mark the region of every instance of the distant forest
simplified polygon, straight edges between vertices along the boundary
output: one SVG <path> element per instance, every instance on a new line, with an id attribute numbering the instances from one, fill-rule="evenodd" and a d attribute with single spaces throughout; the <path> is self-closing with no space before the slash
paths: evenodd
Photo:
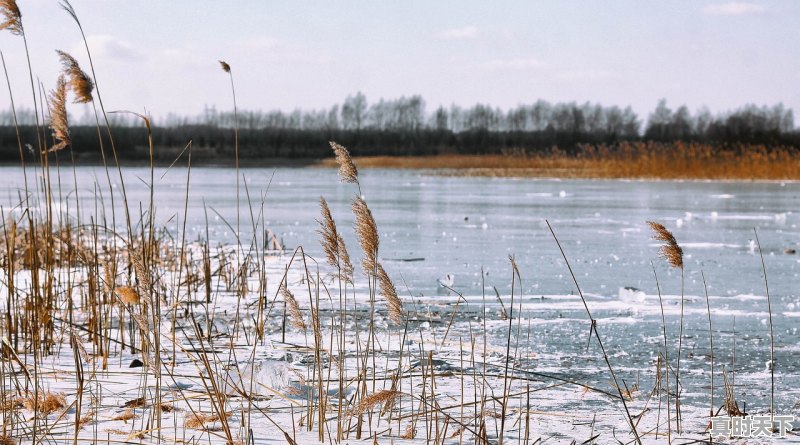
<path id="1" fill-rule="evenodd" d="M 162 118 L 153 117 L 156 158 L 160 162 L 172 161 L 191 139 L 193 160 L 226 163 L 232 159 L 234 147 L 234 127 L 238 121 L 239 159 L 256 160 L 273 158 L 318 159 L 330 156 L 329 139 L 347 146 L 355 156 L 389 155 L 395 156 L 447 154 L 519 154 L 552 151 L 575 153 L 584 143 L 610 146 L 627 141 L 673 142 L 677 141 L 711 143 L 724 149 L 740 149 L 744 145 L 762 145 L 768 147 L 800 147 L 800 133 L 795 129 L 793 112 L 782 105 L 768 106 L 747 105 L 739 109 L 714 115 L 705 108 L 692 114 L 685 105 L 671 110 L 664 99 L 659 102 L 644 124 L 632 109 L 588 103 L 550 103 L 542 100 L 507 110 L 480 104 L 467 108 L 457 106 L 439 107 L 429 113 L 420 95 L 369 103 L 365 95 L 358 93 L 329 109 L 306 111 L 259 111 L 239 110 L 235 117 L 233 110 L 221 111 L 209 106 L 199 115 L 190 117 L 171 114 Z M 111 114 L 112 132 L 117 152 L 122 161 L 148 160 L 146 134 L 139 120 L 126 115 Z M 81 162 L 96 162 L 100 160 L 97 128 L 92 115 L 71 119 L 72 155 Z M 0 162 L 19 162 L 17 135 L 12 111 L 0 111 Z M 35 120 L 31 110 L 16 110 L 23 144 L 36 145 Z M 107 154 L 110 146 L 104 129 L 103 134 Z"/>

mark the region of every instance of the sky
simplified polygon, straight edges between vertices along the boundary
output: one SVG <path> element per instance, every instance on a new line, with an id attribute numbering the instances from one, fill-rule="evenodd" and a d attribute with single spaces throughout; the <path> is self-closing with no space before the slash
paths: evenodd
<path id="1" fill-rule="evenodd" d="M 716 114 L 750 103 L 772 105 L 780 102 L 800 113 L 800 1 L 730 2 L 696 1 L 442 1 L 206 1 L 196 0 L 144 1 L 72 0 L 88 38 L 100 90 L 107 110 L 147 111 L 157 118 L 172 113 L 195 116 L 208 106 L 233 109 L 229 80 L 216 61 L 222 59 L 231 64 L 239 109 L 281 110 L 326 108 L 361 90 L 370 102 L 418 94 L 425 99 L 429 113 L 437 106 L 487 104 L 505 109 L 541 99 L 553 102 L 572 101 L 631 106 L 644 120 L 663 97 L 673 109 L 685 104 L 693 111 L 705 106 Z M 50 90 L 56 82 L 59 66 L 55 48 L 69 52 L 88 70 L 88 59 L 76 26 L 55 0 L 18 0 L 35 75 Z M 17 106 L 31 107 L 30 86 L 22 37 L 0 31 L 0 43 Z M 6 86 L 0 89 L 0 109 L 7 110 L 10 102 Z M 70 113 L 84 114 L 86 105 L 69 105 Z"/>

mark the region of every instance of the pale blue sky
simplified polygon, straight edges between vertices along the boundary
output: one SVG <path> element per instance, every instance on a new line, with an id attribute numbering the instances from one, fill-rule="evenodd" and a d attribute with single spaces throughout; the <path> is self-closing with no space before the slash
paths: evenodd
<path id="1" fill-rule="evenodd" d="M 421 93 L 430 110 L 439 105 L 485 103 L 506 108 L 536 100 L 598 102 L 608 105 L 631 105 L 643 120 L 663 96 L 673 108 L 685 103 L 693 111 L 705 105 L 713 112 L 728 110 L 748 103 L 771 104 L 781 102 L 800 113 L 800 1 L 737 2 L 668 1 L 509 1 L 505 2 L 437 1 L 139 1 L 76 0 L 72 1 L 88 36 L 107 109 L 148 110 L 158 117 L 170 112 L 195 115 L 207 104 L 224 109 L 231 107 L 229 85 L 216 60 L 224 59 L 233 66 L 239 106 L 248 109 L 312 109 L 341 103 L 347 94 L 362 91 L 370 101 Z M 32 55 L 34 70 L 48 89 L 54 84 L 59 67 L 54 49 L 67 50 L 89 69 L 78 30 L 54 0 L 18 0 Z M 2 31 L 0 41 L 18 104 L 29 105 L 30 94 L 21 38 Z M 0 108 L 8 109 L 8 91 L 0 88 Z M 70 112 L 82 114 L 82 106 L 70 105 Z"/>

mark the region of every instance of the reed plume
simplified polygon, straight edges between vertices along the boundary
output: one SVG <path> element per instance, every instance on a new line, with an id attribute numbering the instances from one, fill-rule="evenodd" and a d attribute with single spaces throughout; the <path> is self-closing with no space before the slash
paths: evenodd
<path id="1" fill-rule="evenodd" d="M 344 240 L 340 233 L 337 236 L 337 244 L 340 262 L 340 265 L 342 272 L 344 278 L 351 283 L 353 282 L 353 277 L 354 269 L 349 256 Z"/>
<path id="2" fill-rule="evenodd" d="M 51 91 L 50 99 L 51 127 L 56 143 L 48 151 L 52 152 L 60 150 L 72 144 L 71 141 L 68 124 L 66 108 L 66 81 L 63 74 L 59 76 L 55 90 Z"/>
<path id="3" fill-rule="evenodd" d="M 341 234 L 338 231 L 326 200 L 320 196 L 320 206 L 323 219 L 317 221 L 320 226 L 319 232 L 322 237 L 321 244 L 323 248 L 328 264 L 339 269 L 344 279 L 349 282 L 352 282 L 352 278 L 353 268 Z"/>
<path id="4" fill-rule="evenodd" d="M 320 206 L 323 219 L 317 221 L 320 226 L 319 232 L 322 237 L 321 244 L 323 248 L 328 264 L 333 267 L 339 267 L 338 250 L 338 234 L 335 222 L 333 218 L 326 200 L 320 196 Z"/>
<path id="5" fill-rule="evenodd" d="M 349 152 L 345 147 L 335 142 L 330 141 L 331 148 L 333 149 L 337 163 L 339 164 L 339 168 L 338 172 L 342 182 L 351 183 L 358 183 L 358 172 Z"/>
<path id="6" fill-rule="evenodd" d="M 281 283 L 279 291 L 287 305 L 291 321 L 291 325 L 298 329 L 305 330 L 306 326 L 303 316 L 298 303 L 295 297 L 287 288 L 284 283 Z"/>
<path id="7" fill-rule="evenodd" d="M 94 89 L 94 84 L 88 74 L 81 69 L 77 61 L 69 54 L 60 50 L 56 50 L 62 65 L 62 71 L 68 78 L 67 82 L 75 97 L 74 103 L 88 103 L 93 100 L 92 93 Z"/>
<path id="8" fill-rule="evenodd" d="M 379 240 L 376 223 L 365 201 L 360 196 L 354 200 L 352 207 L 353 212 L 356 218 L 355 223 L 355 231 L 365 255 L 362 266 L 368 275 L 373 274 L 377 263 L 377 253 L 379 245 Z"/>
<path id="9" fill-rule="evenodd" d="M 378 262 L 377 267 L 377 274 L 380 292 L 387 301 L 390 319 L 394 322 L 398 324 L 402 323 L 403 319 L 402 310 L 402 303 L 398 296 L 394 285 L 382 265 Z"/>
<path id="10" fill-rule="evenodd" d="M 220 60 L 219 61 L 220 65 L 224 72 L 229 73 L 231 72 L 231 68 L 229 64 L 224 61 Z"/>
<path id="11" fill-rule="evenodd" d="M 659 251 L 662 256 L 667 259 L 668 263 L 673 267 L 683 269 L 683 252 L 681 248 L 678 244 L 673 234 L 662 224 L 652 221 L 648 221 L 647 223 L 654 232 L 653 239 L 664 242 Z"/>
<path id="12" fill-rule="evenodd" d="M 23 29 L 21 19 L 21 13 L 17 4 L 16 5 L 16 0 L 0 0 L 0 13 L 3 17 L 3 21 L 0 24 L 0 30 L 8 29 L 13 35 L 23 35 Z"/>

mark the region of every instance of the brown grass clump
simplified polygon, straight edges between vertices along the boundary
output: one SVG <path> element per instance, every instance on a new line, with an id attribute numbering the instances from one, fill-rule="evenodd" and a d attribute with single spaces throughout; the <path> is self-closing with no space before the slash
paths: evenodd
<path id="1" fill-rule="evenodd" d="M 654 232 L 654 239 L 665 243 L 660 248 L 661 255 L 666 258 L 670 265 L 676 268 L 683 269 L 683 252 L 681 248 L 678 244 L 673 234 L 662 224 L 651 221 L 646 222 Z"/>
<path id="2" fill-rule="evenodd" d="M 132 305 L 139 304 L 140 302 L 140 296 L 133 287 L 127 286 L 120 286 L 115 288 L 114 292 L 121 302 Z"/>
<path id="3" fill-rule="evenodd" d="M 343 146 L 330 140 L 330 145 L 334 152 L 336 161 L 339 166 L 339 175 L 342 181 L 348 183 L 358 183 L 358 171 L 348 150 Z"/>
<path id="4" fill-rule="evenodd" d="M 81 69 L 77 61 L 69 54 L 60 50 L 56 50 L 62 64 L 63 73 L 68 77 L 67 83 L 75 96 L 75 103 L 87 103 L 93 101 L 92 92 L 94 89 L 94 84 L 90 77 Z"/>
<path id="5" fill-rule="evenodd" d="M 71 141 L 67 117 L 66 106 L 66 81 L 62 73 L 58 78 L 55 90 L 51 91 L 50 99 L 51 127 L 56 143 L 48 151 L 52 152 L 60 150 L 72 144 Z"/>
<path id="6" fill-rule="evenodd" d="M 146 405 L 146 400 L 144 397 L 140 397 L 128 401 L 123 404 L 122 407 L 127 408 L 136 408 L 145 407 Z"/>
<path id="7" fill-rule="evenodd" d="M 386 403 L 395 399 L 401 395 L 401 392 L 392 390 L 382 390 L 369 395 L 360 401 L 354 410 L 354 415 L 360 415 L 378 405 Z"/>
<path id="8" fill-rule="evenodd" d="M 23 29 L 21 19 L 21 13 L 15 0 L 0 0 L 0 13 L 3 17 L 3 20 L 0 24 L 0 30 L 8 29 L 14 35 L 23 35 Z"/>
<path id="9" fill-rule="evenodd" d="M 4 434 L 0 434 L 0 445 L 17 445 L 18 442 L 14 439 Z"/>
<path id="10" fill-rule="evenodd" d="M 37 404 L 37 400 L 32 393 L 30 394 L 24 399 L 23 404 L 26 409 L 37 412 L 36 414 L 48 415 L 56 411 L 64 409 L 66 406 L 66 400 L 64 395 L 59 393 L 47 392 L 47 393 L 39 395 Z"/>
<path id="11" fill-rule="evenodd" d="M 394 285 L 382 265 L 383 264 L 377 263 L 377 274 L 380 292 L 386 300 L 388 304 L 388 310 L 390 318 L 393 322 L 399 324 L 403 322 L 402 307 L 402 303 L 398 296 Z"/>
<path id="12" fill-rule="evenodd" d="M 123 422 L 127 423 L 127 421 L 135 418 L 136 416 L 133 410 L 134 409 L 126 409 L 126 410 L 116 416 L 112 417 L 111 420 L 118 421 L 123 421 Z"/>
<path id="13" fill-rule="evenodd" d="M 352 203 L 352 210 L 355 216 L 355 231 L 365 256 L 362 262 L 362 266 L 368 275 L 373 275 L 377 262 L 377 255 L 379 244 L 379 239 L 377 229 L 377 225 L 365 201 L 360 196 Z"/>
<path id="14" fill-rule="evenodd" d="M 187 428 L 194 429 L 201 429 L 205 422 L 206 417 L 201 414 L 196 414 L 192 413 L 194 414 L 187 415 L 183 425 Z"/>
<path id="15" fill-rule="evenodd" d="M 298 329 L 305 330 L 306 326 L 303 316 L 298 303 L 294 295 L 286 287 L 284 283 L 281 283 L 279 291 L 286 302 L 291 321 L 291 325 Z"/>
<path id="16" fill-rule="evenodd" d="M 416 429 L 414 429 L 413 423 L 409 423 L 407 427 L 405 432 L 401 435 L 400 436 L 401 439 L 414 439 L 416 435 Z"/>
<path id="17" fill-rule="evenodd" d="M 184 423 L 184 427 L 192 429 L 209 429 L 208 423 L 212 423 L 221 420 L 222 417 L 217 414 L 211 414 L 193 413 L 186 416 Z M 231 417 L 232 413 L 230 412 L 224 413 L 224 418 L 227 419 Z"/>
<path id="18" fill-rule="evenodd" d="M 736 417 L 740 417 L 746 415 L 740 409 L 735 399 L 734 391 L 733 386 L 728 380 L 727 372 L 723 369 L 724 402 L 723 407 L 726 412 L 729 416 Z"/>
<path id="19" fill-rule="evenodd" d="M 161 403 L 160 406 L 161 411 L 165 413 L 168 413 L 176 410 L 176 409 L 172 404 L 168 403 Z"/>
<path id="20" fill-rule="evenodd" d="M 90 423 L 94 421 L 95 412 L 91 412 L 82 416 L 78 421 L 78 428 L 81 429 L 83 428 Z"/>

